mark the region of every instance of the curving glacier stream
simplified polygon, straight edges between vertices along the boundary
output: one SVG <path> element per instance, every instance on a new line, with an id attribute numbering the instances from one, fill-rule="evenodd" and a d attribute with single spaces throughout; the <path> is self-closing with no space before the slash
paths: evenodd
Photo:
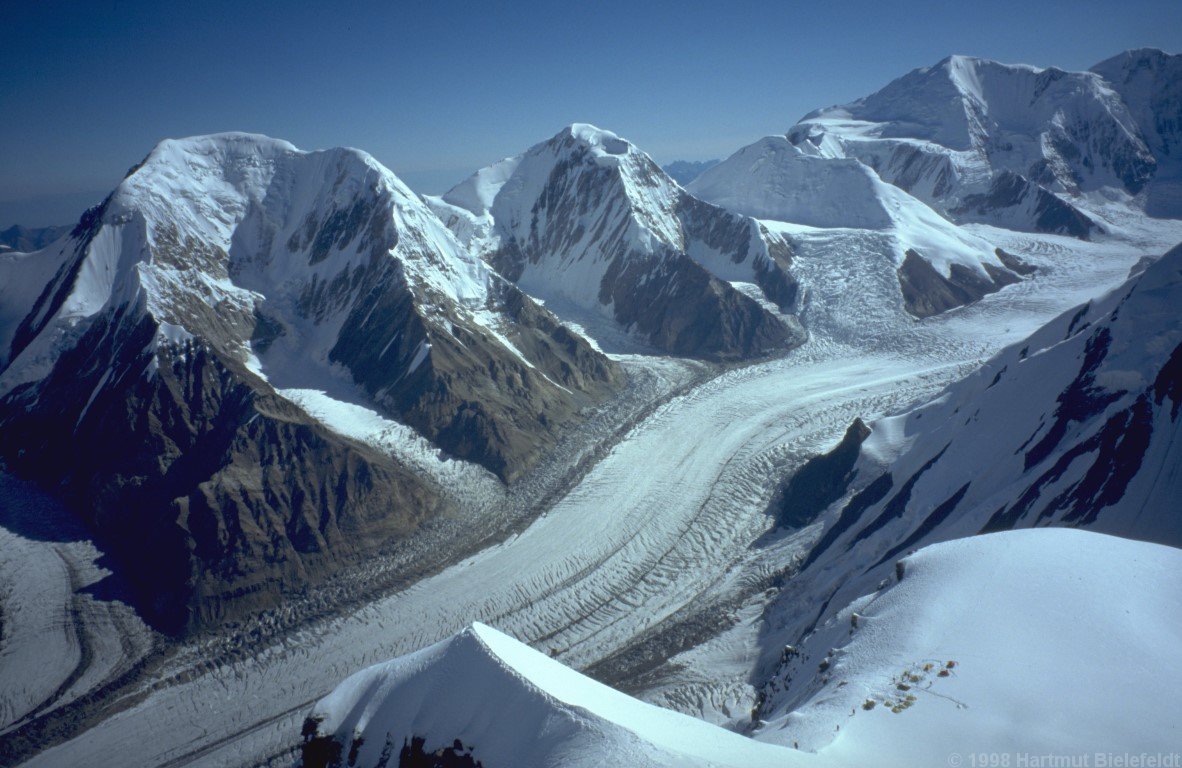
<path id="1" fill-rule="evenodd" d="M 749 669 L 734 650 L 754 642 L 758 616 L 774 576 L 811 541 L 808 530 L 767 547 L 756 544 L 772 526 L 765 510 L 777 479 L 812 453 L 830 446 L 854 418 L 886 414 L 933 395 L 1003 345 L 1022 337 L 1052 316 L 1123 280 L 1137 257 L 1163 249 L 1176 232 L 1148 229 L 1121 242 L 1090 243 L 987 229 L 988 238 L 1042 268 L 1040 274 L 966 309 L 919 323 L 902 316 L 881 273 L 885 247 L 855 230 L 818 233 L 793 264 L 806 291 L 805 319 L 811 342 L 782 358 L 724 372 L 683 391 L 673 385 L 686 380 L 666 360 L 629 357 L 631 366 L 651 366 L 668 386 L 650 391 L 657 405 L 629 429 L 542 515 L 510 535 L 408 586 L 251 646 L 226 651 L 215 639 L 195 640 L 163 656 L 149 654 L 153 639 L 123 604 L 87 587 L 104 576 L 97 550 L 79 537 L 60 542 L 0 519 L 0 708 L 0 752 L 29 756 L 28 721 L 43 723 L 36 737 L 53 746 L 28 760 L 27 765 L 217 765 L 290 764 L 308 707 L 359 668 L 434 643 L 478 619 L 640 695 L 721 722 L 740 722 Z M 0 487 L 6 505 L 39 503 L 32 490 L 6 480 Z M 140 659 L 152 657 L 151 675 L 128 676 Z M 1072 268 L 1080 257 L 1093 261 L 1088 271 Z M 679 652 L 686 663 L 661 666 Z"/>

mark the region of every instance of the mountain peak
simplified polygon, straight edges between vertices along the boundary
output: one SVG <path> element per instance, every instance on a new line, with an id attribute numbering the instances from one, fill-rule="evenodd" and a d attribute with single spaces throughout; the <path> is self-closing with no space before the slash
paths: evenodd
<path id="1" fill-rule="evenodd" d="M 635 149 L 631 144 L 614 133 L 587 123 L 572 123 L 560 132 L 554 139 L 570 139 L 595 152 L 615 156 L 624 155 Z"/>
<path id="2" fill-rule="evenodd" d="M 616 337 L 624 327 L 642 344 L 669 352 L 723 359 L 755 356 L 795 342 L 794 330 L 731 283 L 751 284 L 785 313 L 795 304 L 795 286 L 787 271 L 788 245 L 752 220 L 706 204 L 690 196 L 646 154 L 612 132 L 577 122 L 519 155 L 481 170 L 436 201 L 428 200 L 462 242 L 469 243 L 504 276 L 552 306 L 567 306 L 615 324 L 606 333 Z"/>
<path id="3" fill-rule="evenodd" d="M 1119 63 L 1159 61 L 1177 58 L 1182 58 L 1182 54 L 1169 53 L 1159 48 L 1151 47 L 1143 47 L 1126 50 L 1104 60 L 1093 67 L 1091 71 L 1097 71 L 1107 65 L 1114 65 Z"/>

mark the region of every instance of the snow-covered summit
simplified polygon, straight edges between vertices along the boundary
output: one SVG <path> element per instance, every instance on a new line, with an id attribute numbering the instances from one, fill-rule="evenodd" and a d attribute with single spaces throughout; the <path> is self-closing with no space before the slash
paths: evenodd
<path id="1" fill-rule="evenodd" d="M 776 220 L 823 228 L 842 227 L 880 230 L 892 226 L 893 221 L 884 198 L 885 185 L 868 166 L 855 159 L 837 158 L 830 161 L 806 154 L 782 136 L 769 136 L 739 150 L 721 163 L 705 171 L 688 186 L 689 191 L 705 200 L 755 218 Z"/>
<path id="2" fill-rule="evenodd" d="M 882 240 L 891 258 L 881 266 L 889 272 L 897 272 L 905 306 L 913 315 L 927 315 L 965 304 L 1018 279 L 993 246 L 982 238 L 965 231 L 899 187 L 884 182 L 873 169 L 855 157 L 829 156 L 805 151 L 784 136 L 768 136 L 738 151 L 726 160 L 703 173 L 688 186 L 690 192 L 707 201 L 747 216 L 813 228 L 871 230 L 876 240 Z M 790 240 L 829 236 L 795 227 L 786 233 Z"/>
<path id="3" fill-rule="evenodd" d="M 414 249 L 439 253 L 431 260 L 405 259 L 409 274 L 456 301 L 481 301 L 487 294 L 488 272 L 481 263 L 456 245 L 418 198 L 401 180 L 364 151 L 344 147 L 305 153 L 285 141 L 254 134 L 228 133 L 162 141 L 116 190 L 104 215 L 112 221 L 136 212 L 154 223 L 154 219 L 171 220 L 185 236 L 198 236 L 226 251 L 258 251 L 269 247 L 272 252 L 260 257 L 271 266 L 286 267 L 277 279 L 293 278 L 291 264 L 274 265 L 275 260 L 294 261 L 280 253 L 300 227 L 310 228 L 309 215 L 316 211 L 330 211 L 340 220 L 352 216 L 378 234 L 380 228 L 392 229 L 398 236 L 415 238 Z M 326 250 L 348 251 L 339 241 L 331 248 L 326 240 L 315 244 L 317 263 L 307 265 L 322 274 L 342 265 L 327 258 Z M 374 196 L 373 208 L 390 209 L 371 221 L 360 220 L 370 211 L 357 208 L 360 198 Z M 249 234 L 270 242 L 246 241 Z M 259 231 L 238 232 L 242 224 Z"/>
<path id="4" fill-rule="evenodd" d="M 659 350 L 725 359 L 754 355 L 793 343 L 797 335 L 777 314 L 792 311 L 796 290 L 789 272 L 790 253 L 784 241 L 754 221 L 701 202 L 685 192 L 643 152 L 615 134 L 586 124 L 573 124 L 521 154 L 483 169 L 440 198 L 427 199 L 460 239 L 489 261 L 499 272 L 561 312 L 564 306 L 612 321 Z M 749 297 L 743 285 L 752 286 L 757 298 Z"/>
<path id="5" fill-rule="evenodd" d="M 955 152 L 971 151 L 983 156 L 993 171 L 1010 170 L 1042 182 L 1058 184 L 1063 191 L 1116 183 L 1136 194 L 1152 174 L 1154 162 L 1127 107 L 1098 74 L 1006 64 L 967 56 L 952 56 L 935 65 L 914 70 L 871 95 L 846 105 L 820 110 L 807 116 L 792 134 L 820 127 L 843 132 L 842 140 L 911 139 L 928 141 Z"/>

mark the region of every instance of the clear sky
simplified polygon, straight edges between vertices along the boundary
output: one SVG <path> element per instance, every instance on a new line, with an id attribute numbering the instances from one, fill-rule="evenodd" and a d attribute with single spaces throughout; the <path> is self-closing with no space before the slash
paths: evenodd
<path id="1" fill-rule="evenodd" d="M 624 135 L 659 161 L 721 157 L 766 134 L 783 132 L 808 111 L 865 95 L 905 72 L 955 53 L 1078 70 L 1127 48 L 1149 46 L 1182 51 L 1182 0 L 941 0 L 652 2 L 625 0 L 502 3 L 431 0 L 339 3 L 103 0 L 0 0 L 0 225 L 66 223 L 103 196 L 161 138 L 233 130 L 267 133 L 307 149 L 344 145 L 366 149 L 420 192 L 439 193 L 477 168 L 545 139 L 572 121 L 590 122 Z"/>

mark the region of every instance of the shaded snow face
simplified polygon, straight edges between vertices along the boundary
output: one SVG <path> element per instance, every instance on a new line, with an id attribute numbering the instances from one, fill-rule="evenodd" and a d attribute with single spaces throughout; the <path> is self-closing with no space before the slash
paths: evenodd
<path id="1" fill-rule="evenodd" d="M 1154 49 L 1141 49 L 1124 52 L 1093 67 L 1092 71 L 1103 77 L 1114 91 L 1119 94 L 1137 123 L 1157 163 L 1157 169 L 1147 191 L 1146 212 L 1153 216 L 1165 218 L 1182 218 L 1182 55 L 1170 54 Z"/>

